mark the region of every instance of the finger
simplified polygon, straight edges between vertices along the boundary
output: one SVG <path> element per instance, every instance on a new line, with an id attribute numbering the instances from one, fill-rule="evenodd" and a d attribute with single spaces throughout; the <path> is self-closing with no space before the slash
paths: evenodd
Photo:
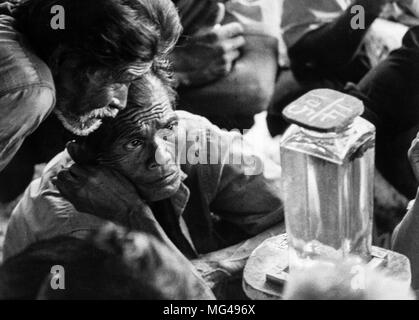
<path id="1" fill-rule="evenodd" d="M 225 64 L 234 63 L 240 56 L 241 55 L 239 50 L 235 50 L 233 51 L 227 52 L 223 57 L 223 63 Z"/>
<path id="2" fill-rule="evenodd" d="M 71 173 L 69 169 L 63 169 L 65 170 L 61 170 L 57 175 L 55 181 L 56 185 L 61 184 L 65 184 L 69 183 L 74 184 L 78 183 L 79 180 Z"/>
<path id="3" fill-rule="evenodd" d="M 68 143 L 67 143 L 66 147 L 67 151 L 71 157 L 74 161 L 75 162 L 81 164 L 95 164 L 96 162 L 96 157 L 95 153 L 90 150 L 91 149 L 86 148 L 84 144 L 76 141 L 72 141 Z"/>
<path id="4" fill-rule="evenodd" d="M 219 76 L 225 76 L 229 74 L 231 72 L 233 65 L 230 61 L 229 63 L 226 63 L 213 70 L 213 74 Z"/>
<path id="5" fill-rule="evenodd" d="M 227 39 L 239 36 L 243 34 L 244 30 L 243 26 L 240 23 L 234 22 L 222 26 L 216 29 L 215 31 L 218 35 L 219 40 Z"/>
<path id="6" fill-rule="evenodd" d="M 233 63 L 231 62 L 229 62 L 226 66 L 224 70 L 225 70 L 225 75 L 228 75 L 230 72 L 231 74 L 231 72 L 233 68 Z"/>
<path id="7" fill-rule="evenodd" d="M 244 37 L 240 36 L 226 40 L 224 40 L 220 46 L 223 53 L 228 53 L 228 52 L 237 50 L 241 48 L 246 42 Z"/>
<path id="8" fill-rule="evenodd" d="M 78 188 L 78 181 L 71 175 L 69 171 L 65 170 L 63 170 L 56 176 L 54 180 L 54 184 L 60 193 L 60 194 L 66 198 L 68 198 L 71 194 L 70 190 L 71 191 L 77 190 Z"/>
<path id="9" fill-rule="evenodd" d="M 225 6 L 223 3 L 218 3 L 218 12 L 217 16 L 215 20 L 215 25 L 221 24 L 221 23 L 224 19 L 226 11 Z"/>
<path id="10" fill-rule="evenodd" d="M 70 200 L 72 193 L 69 191 L 71 190 L 75 190 L 70 187 L 69 187 L 67 183 L 61 180 L 57 180 L 55 184 L 55 185 L 61 196 L 65 198 L 71 202 L 71 198 Z"/>
<path id="11" fill-rule="evenodd" d="M 88 176 L 89 172 L 87 168 L 83 166 L 76 164 L 74 164 L 68 169 L 71 174 L 75 177 L 79 178 L 83 178 Z"/>

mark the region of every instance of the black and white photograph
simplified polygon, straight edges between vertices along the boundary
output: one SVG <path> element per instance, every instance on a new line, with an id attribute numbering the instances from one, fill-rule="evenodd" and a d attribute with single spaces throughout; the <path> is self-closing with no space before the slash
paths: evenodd
<path id="1" fill-rule="evenodd" d="M 156 319 L 223 318 L 253 319 L 291 300 L 356 300 L 419 300 L 419 0 L 0 0 L 0 301 L 45 300 L 122 300 L 151 301 L 143 307 L 153 309 Z"/>

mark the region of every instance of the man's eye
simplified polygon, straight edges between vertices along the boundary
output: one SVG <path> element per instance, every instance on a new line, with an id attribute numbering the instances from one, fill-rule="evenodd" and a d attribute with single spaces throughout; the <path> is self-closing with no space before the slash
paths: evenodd
<path id="1" fill-rule="evenodd" d="M 142 146 L 143 145 L 143 141 L 139 139 L 136 139 L 131 141 L 125 146 L 130 150 L 135 149 Z"/>
<path id="2" fill-rule="evenodd" d="M 171 131 L 175 130 L 178 124 L 179 123 L 173 122 L 175 123 L 171 123 L 166 126 L 166 129 L 171 130 L 173 130 Z"/>

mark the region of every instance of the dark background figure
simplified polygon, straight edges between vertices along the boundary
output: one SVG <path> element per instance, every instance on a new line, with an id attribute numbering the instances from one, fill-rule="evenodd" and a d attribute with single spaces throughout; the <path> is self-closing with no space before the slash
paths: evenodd
<path id="1" fill-rule="evenodd" d="M 169 249 L 149 235 L 138 233 L 128 233 L 123 229 L 110 225 L 90 234 L 84 241 L 73 237 L 60 237 L 36 243 L 20 254 L 7 260 L 0 268 L 0 300 L 14 300 L 31 299 L 54 300 L 58 299 L 63 300 L 85 299 L 92 300 L 156 300 L 160 299 L 181 300 L 212 299 L 211 294 L 207 294 L 203 287 L 191 273 L 192 267 L 172 253 Z M 55 266 L 62 266 L 64 271 L 63 278 L 64 290 L 53 289 L 50 284 L 58 282 L 52 278 L 51 269 Z"/>
<path id="2" fill-rule="evenodd" d="M 272 21 L 265 17 L 265 11 L 274 10 L 279 6 L 273 1 L 262 1 L 247 3 L 238 1 L 190 0 L 173 0 L 179 10 L 184 31 L 171 57 L 176 78 L 178 82 L 179 108 L 205 117 L 218 126 L 229 130 L 234 129 L 250 129 L 254 123 L 254 115 L 266 110 L 273 95 L 278 66 L 279 8 L 278 10 L 276 31 L 268 26 Z"/>
<path id="3" fill-rule="evenodd" d="M 419 92 L 418 88 L 419 82 L 419 27 L 412 27 L 404 37 L 402 47 L 392 52 L 389 57 L 371 71 L 361 80 L 357 86 L 349 86 L 346 91 L 362 99 L 367 109 L 364 117 L 374 123 L 377 128 L 377 150 L 376 161 L 377 167 L 386 179 L 408 198 L 414 198 L 418 186 L 408 161 L 407 152 L 419 129 Z"/>
<path id="4" fill-rule="evenodd" d="M 387 3 L 396 2 L 401 4 L 408 3 L 409 0 L 392 1 L 386 0 L 284 0 L 282 24 L 284 39 L 287 46 L 291 66 L 291 70 L 282 71 L 276 85 L 275 94 L 269 108 L 268 123 L 269 130 L 274 137 L 283 133 L 288 125 L 282 118 L 281 113 L 286 106 L 308 91 L 319 88 L 328 88 L 342 91 L 348 82 L 358 83 L 371 68 L 371 64 L 366 52 L 364 39 L 374 21 L 379 17 Z M 352 22 L 354 15 L 350 10 L 359 5 L 365 9 L 365 28 L 353 29 Z"/>

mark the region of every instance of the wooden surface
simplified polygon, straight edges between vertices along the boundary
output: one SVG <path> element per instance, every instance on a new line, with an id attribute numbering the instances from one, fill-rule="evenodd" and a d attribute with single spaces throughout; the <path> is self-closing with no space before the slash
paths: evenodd
<path id="1" fill-rule="evenodd" d="M 285 232 L 285 228 L 284 224 L 280 224 L 269 229 L 254 237 L 234 246 L 218 251 L 203 255 L 198 259 L 191 261 L 198 272 L 202 277 L 209 287 L 215 294 L 218 299 L 236 300 L 245 298 L 245 294 L 241 289 L 243 270 L 249 257 L 256 248 L 262 244 L 266 240 Z"/>
<path id="2" fill-rule="evenodd" d="M 255 300 L 278 300 L 282 298 L 282 287 L 278 285 L 266 281 L 266 274 L 271 273 L 276 269 L 280 271 L 284 269 L 288 266 L 288 250 L 287 235 L 283 234 L 266 240 L 258 247 L 253 251 L 246 264 L 243 276 L 243 289 L 248 298 Z M 378 255 L 383 251 L 388 254 L 387 265 L 384 272 L 389 276 L 404 282 L 406 286 L 410 286 L 411 280 L 410 264 L 408 258 L 404 256 L 394 252 L 379 248 L 373 246 L 373 253 Z"/>

